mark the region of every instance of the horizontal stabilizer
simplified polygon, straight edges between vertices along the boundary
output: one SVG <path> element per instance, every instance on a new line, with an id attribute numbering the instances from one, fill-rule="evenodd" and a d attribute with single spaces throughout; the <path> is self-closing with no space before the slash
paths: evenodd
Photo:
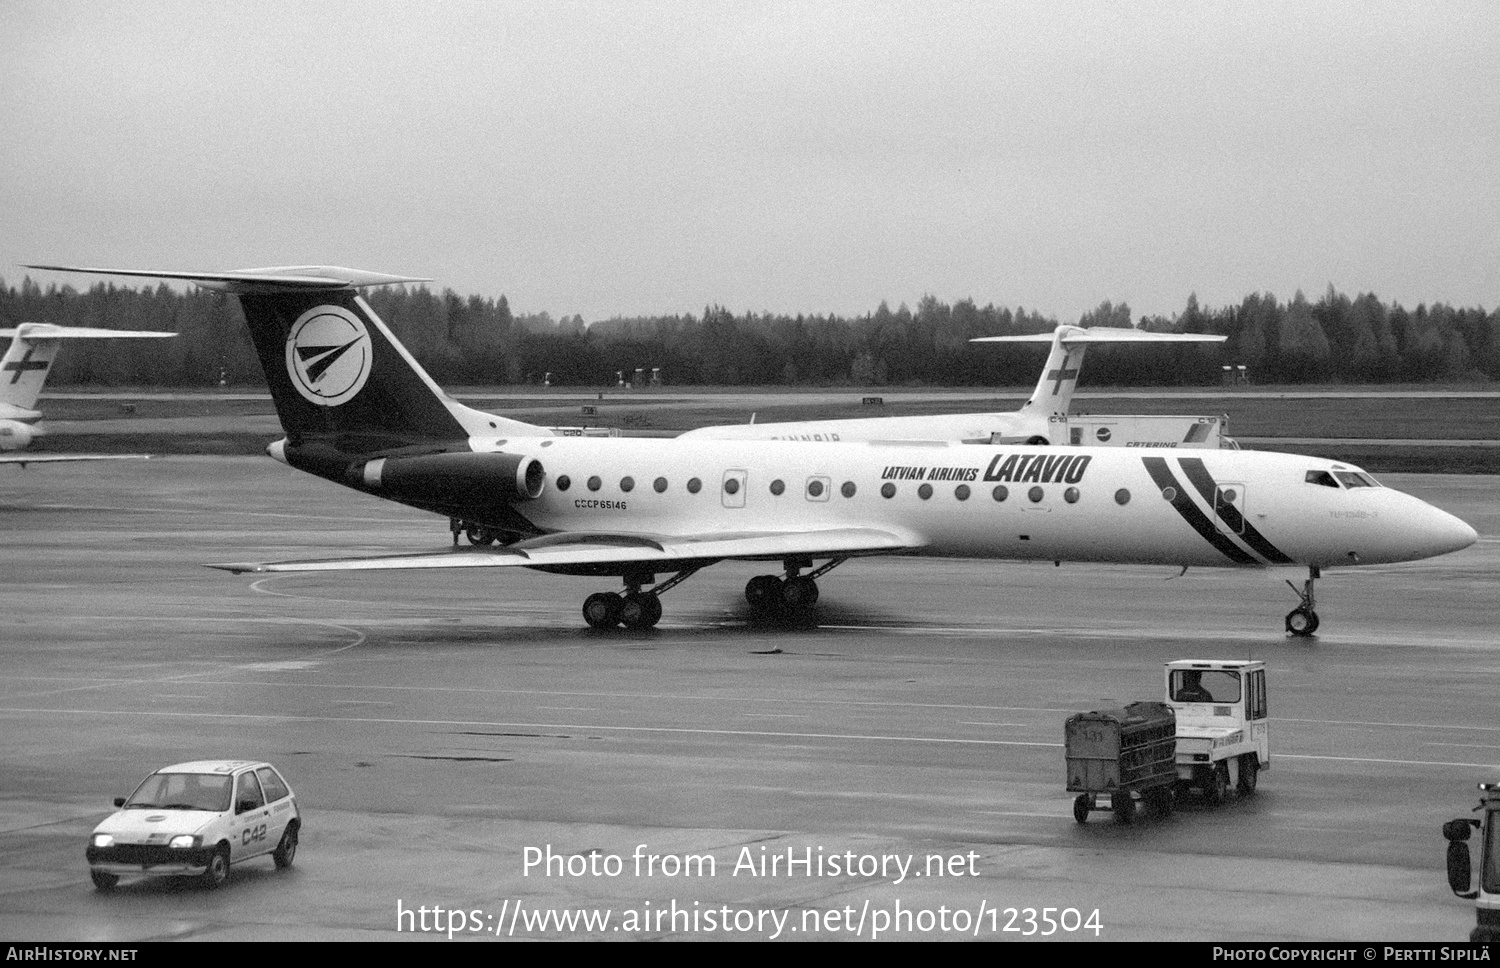
<path id="1" fill-rule="evenodd" d="M 428 282 L 427 278 L 407 277 L 329 266 L 295 266 L 208 272 L 193 272 L 113 269 L 44 265 L 25 265 L 32 269 L 181 280 L 195 283 L 203 287 L 233 293 L 265 293 L 297 291 L 335 290 L 394 284 Z"/>
<path id="2" fill-rule="evenodd" d="M 1162 333 L 1134 329 L 1111 327 L 1096 327 L 1087 329 L 1079 327 L 1060 327 L 1061 333 L 1057 331 L 1031 334 L 974 338 L 969 341 L 978 343 L 993 342 L 1030 342 L 1051 343 L 1057 340 L 1065 346 L 1100 343 L 1133 343 L 1156 342 L 1197 343 L 1220 343 L 1227 340 L 1227 336 L 1210 334 Z"/>
<path id="3" fill-rule="evenodd" d="M 0 464 L 18 464 L 22 466 L 32 463 L 49 463 L 112 460 L 148 460 L 152 455 L 140 454 L 112 454 L 104 455 L 42 454 L 14 453 L 0 455 Z"/>
<path id="4" fill-rule="evenodd" d="M 137 331 L 84 327 L 69 327 L 49 323 L 25 322 L 14 328 L 0 329 L 0 337 L 20 337 L 36 340 L 44 339 L 149 338 L 174 337 L 177 333 L 156 331 Z"/>
<path id="5" fill-rule="evenodd" d="M 786 532 L 739 535 L 652 536 L 578 533 L 553 534 L 496 549 L 478 547 L 432 553 L 265 563 L 211 563 L 208 567 L 240 573 L 495 567 L 546 567 L 668 564 L 687 561 L 779 559 L 790 555 L 828 557 L 899 553 L 918 549 L 923 542 L 880 529 L 848 528 L 809 532 Z"/>

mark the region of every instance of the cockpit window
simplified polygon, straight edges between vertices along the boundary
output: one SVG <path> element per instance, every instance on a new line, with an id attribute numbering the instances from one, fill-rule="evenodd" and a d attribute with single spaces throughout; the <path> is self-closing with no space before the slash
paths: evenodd
<path id="1" fill-rule="evenodd" d="M 1305 482 L 1336 489 L 1340 486 L 1334 475 L 1327 471 L 1321 470 L 1311 470 L 1306 473 Z"/>
<path id="2" fill-rule="evenodd" d="M 1366 487 L 1379 487 L 1378 483 L 1366 474 L 1361 472 L 1341 471 L 1335 471 L 1335 475 L 1347 488 Z"/>

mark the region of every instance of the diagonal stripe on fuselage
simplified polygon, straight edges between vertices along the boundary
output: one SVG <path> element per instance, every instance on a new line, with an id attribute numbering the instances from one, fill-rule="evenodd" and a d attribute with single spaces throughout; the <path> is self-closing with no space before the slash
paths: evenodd
<path id="1" fill-rule="evenodd" d="M 1179 458 L 1179 462 L 1185 474 L 1220 519 L 1234 532 L 1241 535 L 1246 544 L 1269 561 L 1276 564 L 1291 564 L 1293 560 L 1282 552 L 1249 523 L 1232 503 L 1217 501 L 1218 487 L 1201 458 Z"/>
<path id="2" fill-rule="evenodd" d="M 1165 459 L 1158 457 L 1143 457 L 1143 463 L 1158 488 L 1164 492 L 1170 487 L 1173 492 L 1171 503 L 1185 521 L 1207 541 L 1232 561 L 1238 564 L 1254 565 L 1262 563 L 1242 549 L 1218 530 L 1214 523 L 1205 516 L 1168 467 Z"/>

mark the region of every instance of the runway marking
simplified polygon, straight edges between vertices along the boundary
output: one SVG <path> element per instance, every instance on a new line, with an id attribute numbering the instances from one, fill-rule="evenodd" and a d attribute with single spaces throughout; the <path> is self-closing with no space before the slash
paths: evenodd
<path id="1" fill-rule="evenodd" d="M 1062 749 L 1064 744 L 1052 742 L 982 739 L 951 737 L 925 737 L 873 734 L 808 733 L 655 726 L 628 726 L 392 718 L 309 716 L 287 716 L 268 714 L 115 710 L 57 709 L 2 707 L 0 714 L 51 714 L 71 716 L 110 716 L 184 718 L 287 723 L 342 723 L 368 725 L 479 727 L 514 729 L 542 729 L 598 732 L 747 737 L 767 739 L 822 740 L 866 742 L 870 741 L 940 745 L 1016 747 Z M 1493 764 L 1434 761 L 1417 761 L 1387 758 L 1275 753 L 1272 758 L 1346 763 L 1477 769 L 1493 769 Z"/>
<path id="2" fill-rule="evenodd" d="M 805 698 L 785 699 L 770 697 L 701 696 L 672 694 L 500 689 L 488 689 L 473 687 L 436 686 L 366 685 L 339 683 L 317 683 L 264 680 L 199 680 L 198 683 L 239 687 L 254 685 L 277 686 L 286 688 L 379 690 L 408 692 L 469 693 L 488 695 L 579 697 L 598 699 L 633 699 L 657 701 L 773 703 L 807 705 L 891 708 L 1012 711 L 1044 714 L 1072 713 L 1078 710 L 1060 708 L 991 706 L 943 703 L 924 703 L 866 700 L 841 700 Z M 76 677 L 38 677 L 18 676 L 9 681 L 87 681 L 102 684 L 151 684 L 166 680 L 138 679 L 80 679 Z"/>
<path id="3" fill-rule="evenodd" d="M 1500 726 L 1460 725 L 1428 724 L 1378 721 L 1329 721 L 1302 719 L 1281 718 L 1280 722 L 1319 726 L 1343 726 L 1438 730 L 1443 729 L 1472 730 L 1500 732 Z"/>
<path id="4" fill-rule="evenodd" d="M 876 741 L 939 744 L 1062 748 L 1062 744 L 1054 743 L 939 737 L 921 737 L 868 734 L 805 733 L 675 727 L 623 726 L 454 720 L 317 716 L 287 716 L 268 714 L 160 711 L 57 709 L 2 707 L 0 714 L 42 714 L 186 718 L 287 723 L 342 723 L 368 725 L 484 727 L 490 728 L 571 730 L 587 732 L 654 733 L 719 736 L 736 736 L 781 739 L 818 739 L 852 741 Z"/>
<path id="5" fill-rule="evenodd" d="M 197 677 L 222 673 L 222 666 L 202 671 L 155 679 L 133 679 L 93 680 L 93 684 L 33 693 L 24 693 L 6 698 L 30 698 L 96 689 L 123 684 L 156 685 L 196 680 L 203 684 L 234 685 L 218 680 L 202 680 Z M 310 619 L 292 618 L 274 619 L 243 619 L 252 622 L 271 622 L 277 624 L 310 624 L 348 632 L 356 637 L 354 641 L 338 647 L 313 654 L 311 658 L 316 659 L 337 654 L 359 646 L 367 640 L 367 635 L 357 629 L 335 623 Z M 295 664 L 301 669 L 304 659 L 293 663 L 252 663 L 233 666 L 237 668 L 264 671 L 265 667 Z M 22 681 L 34 677 L 17 677 L 10 681 Z M 36 677 L 43 681 L 58 681 L 48 677 Z M 81 681 L 76 679 L 63 679 L 60 681 Z M 308 661 L 307 665 L 316 664 Z"/>
<path id="6" fill-rule="evenodd" d="M 448 686 L 363 685 L 359 684 L 292 682 L 269 680 L 221 680 L 194 678 L 195 684 L 237 687 L 257 685 L 309 689 L 449 693 L 529 697 L 534 696 L 688 702 L 793 704 L 809 706 L 935 710 L 1012 711 L 1042 715 L 1071 714 L 1079 710 L 1060 707 L 1026 707 L 864 700 L 720 696 L 703 696 L 676 694 L 500 689 Z M 1409 729 L 1500 732 L 1500 726 L 1369 721 L 1329 721 L 1281 717 L 1278 722 L 1318 727 L 1347 726 Z M 46 692 L 13 695 L 4 698 L 25 698 L 118 685 L 139 684 L 148 685 L 207 675 L 217 669 L 169 679 L 109 679 L 19 676 L 10 678 L 10 682 L 39 681 L 88 682 L 92 685 Z M 962 722 L 963 725 L 1029 727 L 1048 724 Z M 565 707 L 539 706 L 540 709 L 591 710 L 595 707 Z M 358 642 L 339 649 L 350 649 Z"/>

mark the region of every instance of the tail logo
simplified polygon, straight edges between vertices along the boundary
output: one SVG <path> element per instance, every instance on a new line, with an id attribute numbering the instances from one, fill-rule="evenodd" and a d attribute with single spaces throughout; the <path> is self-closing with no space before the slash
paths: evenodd
<path id="1" fill-rule="evenodd" d="M 305 399 L 319 406 L 335 406 L 345 403 L 359 393 L 369 376 L 373 360 L 371 339 L 363 321 L 345 308 L 322 304 L 302 314 L 290 329 L 286 345 L 286 366 L 294 386 Z"/>

